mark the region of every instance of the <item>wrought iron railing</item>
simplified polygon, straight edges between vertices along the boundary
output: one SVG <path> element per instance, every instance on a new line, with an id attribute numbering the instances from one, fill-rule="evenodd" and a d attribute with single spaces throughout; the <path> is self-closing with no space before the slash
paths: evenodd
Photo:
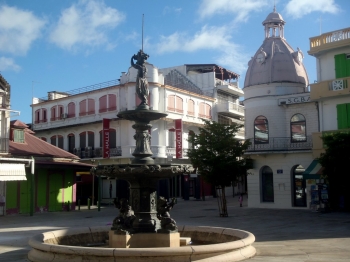
<path id="1" fill-rule="evenodd" d="M 103 149 L 100 147 L 92 149 L 78 148 L 74 148 L 72 153 L 76 155 L 81 158 L 94 158 L 103 157 Z M 122 151 L 120 146 L 115 147 L 117 148 L 110 148 L 110 157 L 120 156 L 122 155 Z"/>
<path id="2" fill-rule="evenodd" d="M 169 156 L 176 156 L 176 148 L 170 147 L 166 147 L 166 155 Z M 182 156 L 187 158 L 187 154 L 188 148 L 183 148 L 182 151 Z"/>
<path id="3" fill-rule="evenodd" d="M 292 141 L 291 137 L 270 137 L 267 143 L 255 142 L 253 137 L 250 140 L 251 144 L 246 151 L 247 152 L 253 152 L 258 151 L 256 152 L 271 151 L 286 151 L 307 150 L 311 150 L 312 148 L 312 136 L 307 136 L 305 141 Z"/>
<path id="4" fill-rule="evenodd" d="M 8 153 L 9 145 L 9 138 L 0 138 L 0 153 Z"/>

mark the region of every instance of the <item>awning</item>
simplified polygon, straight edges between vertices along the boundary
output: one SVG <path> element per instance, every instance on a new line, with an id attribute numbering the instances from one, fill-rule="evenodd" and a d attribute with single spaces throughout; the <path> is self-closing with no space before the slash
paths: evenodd
<path id="1" fill-rule="evenodd" d="M 315 160 L 317 159 L 313 160 L 309 166 L 303 173 L 303 178 L 306 179 L 320 179 L 324 169 L 318 161 L 319 160 Z"/>
<path id="2" fill-rule="evenodd" d="M 1 163 L 0 166 L 0 181 L 13 181 L 26 180 L 25 164 L 17 164 Z"/>

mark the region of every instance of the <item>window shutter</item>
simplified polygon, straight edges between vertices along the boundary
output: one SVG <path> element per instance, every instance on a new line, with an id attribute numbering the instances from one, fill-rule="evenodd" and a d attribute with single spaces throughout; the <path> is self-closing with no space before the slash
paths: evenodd
<path id="1" fill-rule="evenodd" d="M 105 95 L 99 98 L 99 113 L 106 112 L 107 110 L 107 95 Z"/>
<path id="2" fill-rule="evenodd" d="M 112 111 L 116 110 L 116 95 L 114 94 L 109 94 L 108 97 L 108 111 Z"/>
<path id="3" fill-rule="evenodd" d="M 176 95 L 176 100 L 175 104 L 176 108 L 176 112 L 181 113 L 183 113 L 183 99 L 177 96 Z"/>
<path id="4" fill-rule="evenodd" d="M 173 95 L 169 95 L 168 98 L 168 105 L 167 109 L 171 111 L 174 111 L 175 109 L 175 96 Z"/>
<path id="5" fill-rule="evenodd" d="M 347 108 L 347 104 L 338 104 L 337 107 L 337 115 L 338 129 L 341 129 L 346 128 L 350 125 L 348 123 Z"/>
<path id="6" fill-rule="evenodd" d="M 75 106 L 74 102 L 72 102 L 68 104 L 68 115 L 69 119 L 71 117 L 75 117 Z"/>
<path id="7" fill-rule="evenodd" d="M 95 114 L 95 103 L 94 99 L 88 99 L 88 115 Z"/>
<path id="8" fill-rule="evenodd" d="M 86 115 L 86 99 L 82 101 L 79 103 L 79 116 L 83 116 Z"/>
<path id="9" fill-rule="evenodd" d="M 350 67 L 350 60 L 350 59 L 346 59 L 346 55 L 344 54 L 339 54 L 334 56 L 335 60 L 335 72 L 336 78 L 342 78 L 348 76 L 350 76 L 350 72 L 349 73 L 346 71 L 348 71 L 350 71 L 350 69 L 350 68 L 347 70 L 347 66 L 348 63 Z"/>

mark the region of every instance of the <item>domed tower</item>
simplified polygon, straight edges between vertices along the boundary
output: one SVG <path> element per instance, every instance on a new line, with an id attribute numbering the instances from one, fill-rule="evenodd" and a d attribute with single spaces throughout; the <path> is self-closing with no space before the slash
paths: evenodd
<path id="1" fill-rule="evenodd" d="M 249 205 L 253 207 L 273 207 L 286 208 L 296 206 L 306 206 L 306 196 L 303 192 L 302 200 L 296 200 L 296 172 L 302 172 L 302 168 L 307 167 L 312 160 L 311 147 L 311 133 L 317 131 L 317 114 L 315 104 L 310 102 L 310 95 L 308 91 L 309 80 L 303 62 L 303 53 L 298 47 L 296 51 L 286 42 L 284 28 L 286 23 L 280 14 L 274 9 L 263 22 L 265 37 L 263 42 L 249 62 L 244 84 L 245 128 L 245 137 L 250 140 L 252 144 L 246 154 L 255 160 L 254 169 L 250 171 L 256 176 L 248 176 Z M 283 198 L 277 198 L 277 192 Z"/>

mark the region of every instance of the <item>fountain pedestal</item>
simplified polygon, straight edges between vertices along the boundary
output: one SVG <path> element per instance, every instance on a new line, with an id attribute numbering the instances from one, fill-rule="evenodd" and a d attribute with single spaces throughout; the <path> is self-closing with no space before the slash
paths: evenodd
<path id="1" fill-rule="evenodd" d="M 109 248 L 140 248 L 163 247 L 180 247 L 180 233 L 176 232 L 168 233 L 148 233 L 126 234 L 120 234 L 112 230 L 109 233 Z"/>

